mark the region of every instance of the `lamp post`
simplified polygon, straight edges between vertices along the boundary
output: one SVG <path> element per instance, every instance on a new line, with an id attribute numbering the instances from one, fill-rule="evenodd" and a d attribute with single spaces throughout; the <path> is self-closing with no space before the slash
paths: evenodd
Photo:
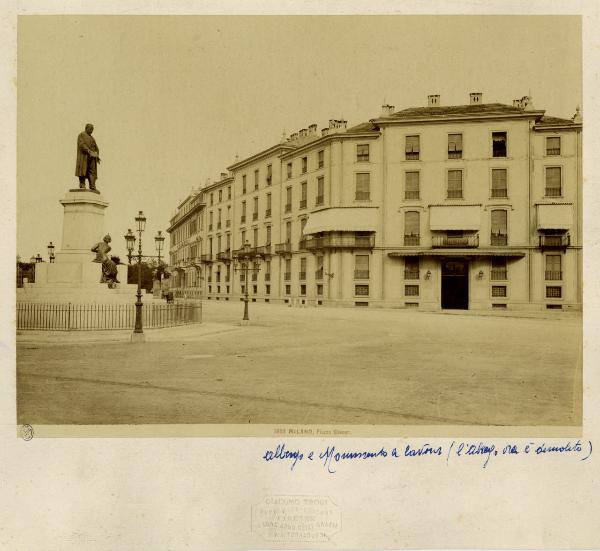
<path id="1" fill-rule="evenodd" d="M 131 229 L 128 229 L 127 235 L 126 233 L 124 237 L 125 238 L 128 252 L 127 254 L 129 266 L 130 264 L 131 266 L 132 254 L 136 238 Z"/>
<path id="2" fill-rule="evenodd" d="M 242 271 L 244 274 L 244 296 L 242 300 L 244 301 L 244 312 L 242 324 L 246 325 L 249 321 L 249 313 L 248 309 L 249 297 L 249 280 L 248 276 L 250 259 L 256 257 L 252 253 L 252 248 L 249 242 L 247 240 L 241 249 L 238 253 L 238 257 L 241 261 L 241 265 L 239 268 L 235 267 L 234 269 Z"/>
<path id="3" fill-rule="evenodd" d="M 155 242 L 158 259 L 158 265 L 157 272 L 158 270 L 159 287 L 162 297 L 162 282 L 161 259 L 161 254 L 164 243 L 165 238 L 162 234 L 162 230 L 158 230 L 158 232 L 154 239 L 155 239 Z"/>
<path id="4" fill-rule="evenodd" d="M 142 233 L 145 229 L 146 219 L 142 211 L 139 211 L 138 216 L 135 217 L 136 226 L 136 230 L 138 233 L 138 252 L 137 256 L 138 264 L 138 275 L 137 292 L 135 325 L 132 338 L 134 340 L 143 340 L 142 313 L 142 307 L 143 307 L 141 291 L 141 272 L 142 250 Z M 133 253 L 136 237 L 130 228 L 125 236 L 128 253 L 128 257 L 134 256 Z"/>
<path id="5" fill-rule="evenodd" d="M 54 251 L 55 247 L 52 242 L 50 242 L 47 247 L 49 256 L 49 262 L 52 263 L 54 262 L 55 258 Z"/>
<path id="6" fill-rule="evenodd" d="M 36 263 L 40 263 L 43 262 L 43 259 L 39 253 L 38 253 L 36 257 L 35 256 L 35 261 Z"/>

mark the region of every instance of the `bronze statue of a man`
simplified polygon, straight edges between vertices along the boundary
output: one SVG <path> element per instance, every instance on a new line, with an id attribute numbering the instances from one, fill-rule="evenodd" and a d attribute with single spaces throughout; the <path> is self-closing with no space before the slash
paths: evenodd
<path id="1" fill-rule="evenodd" d="M 99 150 L 95 140 L 92 136 L 94 126 L 88 123 L 85 127 L 85 131 L 80 133 L 77 140 L 77 150 L 76 171 L 75 175 L 79 178 L 79 185 L 80 189 L 85 189 L 85 180 L 88 180 L 90 190 L 96 190 L 97 170 L 97 163 L 100 163 Z"/>
<path id="2" fill-rule="evenodd" d="M 111 249 L 110 245 L 111 239 L 110 235 L 106 235 L 101 242 L 98 243 L 90 250 L 96 253 L 96 257 L 94 261 L 102 264 L 102 273 L 100 281 L 102 283 L 108 283 L 109 288 L 113 288 L 118 282 L 117 277 L 118 273 L 117 266 L 120 262 L 120 258 L 115 256 L 109 257 L 108 253 Z"/>

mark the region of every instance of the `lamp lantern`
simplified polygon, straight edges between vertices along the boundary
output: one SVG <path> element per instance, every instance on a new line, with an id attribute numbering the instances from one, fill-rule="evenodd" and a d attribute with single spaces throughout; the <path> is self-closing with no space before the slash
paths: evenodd
<path id="1" fill-rule="evenodd" d="M 142 232 L 145 230 L 146 218 L 141 210 L 138 215 L 138 216 L 134 217 L 137 225 L 137 230 L 138 232 Z"/>

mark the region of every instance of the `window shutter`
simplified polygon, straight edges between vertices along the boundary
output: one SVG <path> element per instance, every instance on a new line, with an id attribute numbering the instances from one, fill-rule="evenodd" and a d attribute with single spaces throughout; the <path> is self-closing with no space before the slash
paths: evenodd
<path id="1" fill-rule="evenodd" d="M 418 211 L 409 211 L 405 213 L 405 236 L 416 236 L 420 235 L 420 217 Z"/>
<path id="2" fill-rule="evenodd" d="M 405 172 L 406 192 L 419 192 L 419 172 Z"/>
<path id="3" fill-rule="evenodd" d="M 507 235 L 507 211 L 503 210 L 493 210 L 491 213 L 491 231 L 493 235 Z"/>
<path id="4" fill-rule="evenodd" d="M 560 189 L 561 185 L 561 167 L 550 167 L 546 169 L 546 186 L 549 188 L 553 188 Z"/>

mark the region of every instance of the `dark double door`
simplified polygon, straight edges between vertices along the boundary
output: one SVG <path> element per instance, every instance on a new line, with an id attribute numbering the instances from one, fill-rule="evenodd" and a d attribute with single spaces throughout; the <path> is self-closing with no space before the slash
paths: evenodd
<path id="1" fill-rule="evenodd" d="M 441 295 L 441 307 L 444 309 L 468 309 L 469 301 L 469 288 L 468 284 L 469 264 L 468 260 L 462 259 L 444 259 L 441 263 L 442 268 Z"/>

